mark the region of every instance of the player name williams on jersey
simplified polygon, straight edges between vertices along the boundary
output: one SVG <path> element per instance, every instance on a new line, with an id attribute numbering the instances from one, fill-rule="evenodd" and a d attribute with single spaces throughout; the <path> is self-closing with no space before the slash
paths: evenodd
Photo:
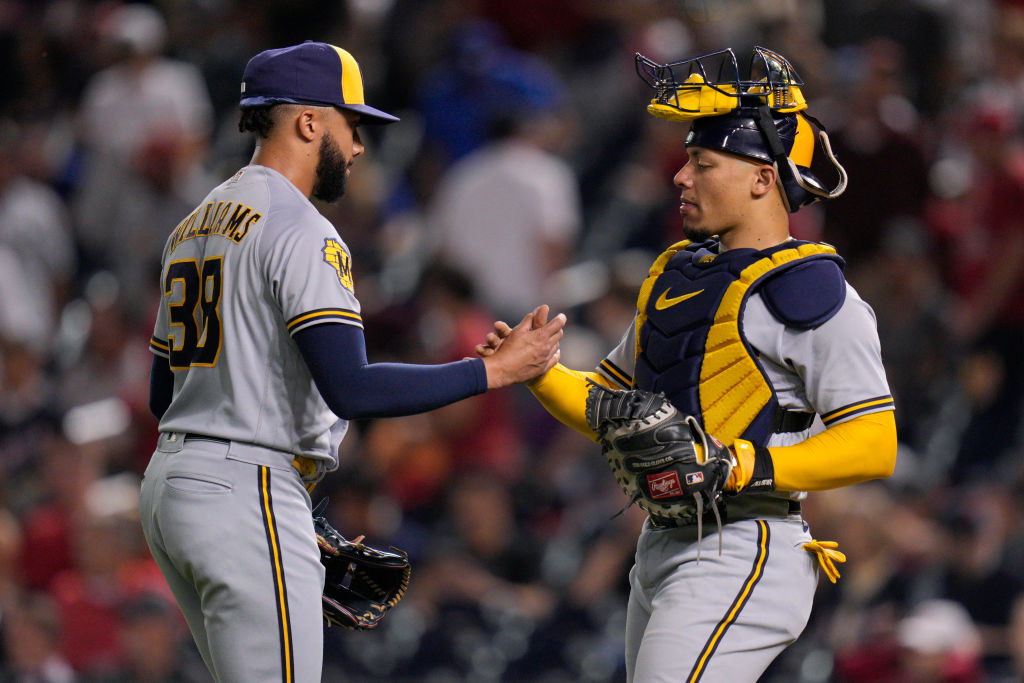
<path id="1" fill-rule="evenodd" d="M 262 215 L 245 204 L 228 201 L 210 202 L 197 209 L 187 217 L 174 229 L 170 243 L 170 254 L 174 251 L 181 242 L 200 236 L 221 236 L 232 240 L 237 244 L 243 240 L 253 225 L 261 219 Z M 198 219 L 202 210 L 202 220 Z"/>

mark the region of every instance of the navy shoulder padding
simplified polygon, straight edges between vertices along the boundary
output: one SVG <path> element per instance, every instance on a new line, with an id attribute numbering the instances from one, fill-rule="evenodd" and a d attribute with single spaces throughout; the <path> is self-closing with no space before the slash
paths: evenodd
<path id="1" fill-rule="evenodd" d="M 844 304 L 846 293 L 846 285 L 841 266 L 834 260 L 827 258 L 817 258 L 797 265 L 769 278 L 760 289 L 765 304 L 774 317 L 785 325 L 801 329 L 812 329 L 829 320 Z"/>

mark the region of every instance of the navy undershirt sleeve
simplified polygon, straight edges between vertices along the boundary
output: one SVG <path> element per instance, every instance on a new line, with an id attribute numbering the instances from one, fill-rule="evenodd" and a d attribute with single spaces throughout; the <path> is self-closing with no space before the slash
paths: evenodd
<path id="1" fill-rule="evenodd" d="M 486 373 L 483 361 L 479 358 L 434 365 L 387 363 L 368 364 L 363 333 L 359 327 L 345 324 L 326 323 L 302 329 L 293 337 L 322 396 L 330 409 L 341 418 L 350 420 L 377 417 L 392 417 L 429 411 L 486 391 L 487 387 Z"/>
<path id="2" fill-rule="evenodd" d="M 171 401 L 173 393 L 173 373 L 166 358 L 154 355 L 151 370 L 149 400 L 149 408 L 151 412 L 158 420 L 162 418 Z"/>

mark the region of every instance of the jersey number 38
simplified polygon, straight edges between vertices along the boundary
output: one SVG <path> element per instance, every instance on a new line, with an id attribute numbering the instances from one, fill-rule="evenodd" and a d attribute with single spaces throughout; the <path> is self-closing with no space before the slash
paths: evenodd
<path id="1" fill-rule="evenodd" d="M 168 300 L 168 313 L 172 331 L 169 335 L 169 363 L 172 369 L 186 369 L 192 366 L 212 367 L 216 364 L 221 346 L 222 332 L 218 310 L 221 294 L 223 257 L 213 257 L 205 260 L 201 265 L 194 259 L 179 260 L 169 263 L 164 281 L 164 295 Z"/>

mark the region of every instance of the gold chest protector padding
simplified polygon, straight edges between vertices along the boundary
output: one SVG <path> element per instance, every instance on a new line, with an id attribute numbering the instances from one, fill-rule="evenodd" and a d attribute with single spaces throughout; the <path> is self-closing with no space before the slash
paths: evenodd
<path id="1" fill-rule="evenodd" d="M 832 246 L 821 244 L 803 244 L 798 247 L 780 250 L 753 263 L 742 270 L 738 278 L 727 287 L 708 333 L 700 375 L 699 394 L 704 428 L 727 444 L 740 437 L 773 396 L 773 391 L 755 359 L 750 354 L 740 334 L 739 321 L 743 304 L 751 287 L 772 270 L 806 257 L 837 253 Z M 640 353 L 640 331 L 646 320 L 646 308 L 655 281 L 671 258 L 690 243 L 685 241 L 673 245 L 656 260 L 638 296 L 635 357 Z"/>

